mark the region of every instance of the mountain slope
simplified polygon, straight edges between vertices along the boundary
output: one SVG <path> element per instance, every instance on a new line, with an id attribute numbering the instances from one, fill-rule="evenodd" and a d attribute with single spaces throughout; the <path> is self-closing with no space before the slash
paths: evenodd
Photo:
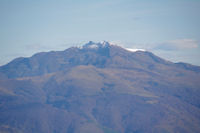
<path id="1" fill-rule="evenodd" d="M 182 63 L 173 63 L 160 58 L 149 52 L 143 51 L 130 52 L 123 48 L 115 45 L 112 45 L 107 42 L 99 43 L 90 42 L 79 48 L 77 47 L 70 48 L 64 51 L 40 53 L 36 54 L 29 58 L 19 58 L 14 60 L 6 65 L 0 67 L 1 76 L 0 81 L 0 132 L 28 132 L 32 133 L 36 132 L 41 133 L 45 132 L 56 133 L 64 132 L 73 133 L 107 133 L 109 132 L 116 133 L 120 132 L 131 133 L 179 132 L 183 133 L 192 132 L 200 132 L 200 81 L 200 67 Z"/>
<path id="2" fill-rule="evenodd" d="M 106 44 L 97 43 L 98 46 L 96 48 L 89 47 L 95 44 L 94 42 L 90 42 L 82 47 L 84 48 L 73 47 L 68 49 L 64 51 L 60 51 L 56 52 L 55 51 L 49 52 L 44 52 L 36 54 L 29 58 L 25 58 L 21 57 L 14 60 L 6 65 L 0 67 L 0 72 L 7 76 L 9 78 L 25 77 L 32 76 L 36 76 L 44 74 L 58 71 L 80 65 L 93 65 L 97 67 L 109 67 L 113 68 L 132 69 L 136 68 L 139 69 L 147 69 L 152 71 L 156 66 L 155 70 L 161 67 L 171 67 L 171 66 L 183 68 L 184 69 L 183 65 L 177 64 L 176 66 L 172 63 L 164 60 L 156 56 L 149 52 L 145 51 L 145 52 L 141 51 L 133 52 L 127 51 L 127 50 L 115 45 L 111 45 L 107 42 L 103 42 Z M 196 67 L 197 71 L 200 71 L 200 67 Z M 187 67 L 192 69 L 192 66 Z"/>

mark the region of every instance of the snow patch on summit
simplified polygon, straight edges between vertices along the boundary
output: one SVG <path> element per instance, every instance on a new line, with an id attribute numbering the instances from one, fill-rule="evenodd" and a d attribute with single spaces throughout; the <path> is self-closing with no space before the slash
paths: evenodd
<path id="1" fill-rule="evenodd" d="M 97 44 L 91 44 L 93 45 L 89 45 L 88 48 L 95 49 L 99 47 Z"/>
<path id="2" fill-rule="evenodd" d="M 125 48 L 126 50 L 132 52 L 143 51 L 143 52 L 147 50 L 143 49 L 135 49 L 129 48 Z"/>
<path id="3" fill-rule="evenodd" d="M 103 41 L 96 43 L 92 41 L 89 41 L 88 43 L 83 46 L 80 46 L 77 48 L 82 49 L 86 49 L 84 48 L 89 49 L 96 49 L 103 48 L 107 48 L 111 46 L 118 46 L 118 44 L 113 42 Z M 126 48 L 121 46 L 119 47 L 123 48 L 128 51 L 132 52 L 143 51 L 147 51 L 144 49 L 140 49 Z"/>
<path id="4" fill-rule="evenodd" d="M 83 48 L 95 49 L 104 48 L 108 47 L 110 45 L 109 42 L 104 41 L 97 43 L 91 41 L 89 42 L 82 47 Z"/>

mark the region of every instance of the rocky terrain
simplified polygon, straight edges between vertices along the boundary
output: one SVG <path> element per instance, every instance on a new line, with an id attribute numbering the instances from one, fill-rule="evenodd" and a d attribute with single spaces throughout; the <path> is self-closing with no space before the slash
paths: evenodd
<path id="1" fill-rule="evenodd" d="M 161 58 L 148 51 L 127 49 L 105 42 L 98 43 L 90 42 L 80 47 L 72 47 L 63 51 L 55 51 L 38 53 L 28 58 L 21 57 L 15 59 L 9 63 L 0 67 L 0 132 L 3 133 L 176 133 L 195 133 L 200 132 L 200 67 L 191 65 L 186 63 L 174 63 Z"/>

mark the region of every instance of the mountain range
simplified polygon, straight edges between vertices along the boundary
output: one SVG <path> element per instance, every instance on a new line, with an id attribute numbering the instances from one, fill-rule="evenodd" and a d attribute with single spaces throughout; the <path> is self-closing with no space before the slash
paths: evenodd
<path id="1" fill-rule="evenodd" d="M 72 47 L 62 51 L 41 52 L 29 57 L 23 57 L 17 58 L 7 64 L 0 67 L 0 132 L 3 133 L 196 133 L 200 132 L 200 67 L 185 63 L 174 63 L 159 57 L 148 51 L 142 50 L 134 50 L 128 49 L 106 42 L 96 43 L 91 41 L 80 47 Z"/>

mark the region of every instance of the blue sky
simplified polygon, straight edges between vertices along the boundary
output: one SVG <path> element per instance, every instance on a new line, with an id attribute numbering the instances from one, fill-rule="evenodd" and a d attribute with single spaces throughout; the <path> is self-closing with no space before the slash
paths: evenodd
<path id="1" fill-rule="evenodd" d="M 91 40 L 98 42 L 104 40 L 114 42 L 125 47 L 132 48 L 143 48 L 153 52 L 157 55 L 171 61 L 177 62 L 181 61 L 191 63 L 196 65 L 200 65 L 200 0 L 169 0 L 165 1 L 157 0 L 0 0 L 0 64 L 2 65 L 19 56 L 30 56 L 37 52 L 55 50 L 63 50 L 69 47 L 83 44 Z"/>

